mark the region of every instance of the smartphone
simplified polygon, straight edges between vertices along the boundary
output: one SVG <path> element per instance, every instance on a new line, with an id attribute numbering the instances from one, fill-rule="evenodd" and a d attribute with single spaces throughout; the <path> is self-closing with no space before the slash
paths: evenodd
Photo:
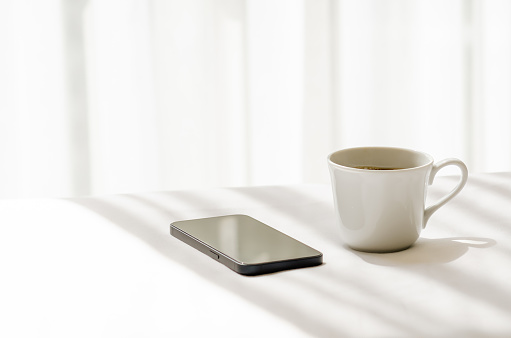
<path id="1" fill-rule="evenodd" d="M 229 215 L 216 217 L 179 221 L 171 223 L 170 231 L 172 235 L 216 260 L 238 273 L 244 275 L 257 275 L 298 268 L 314 266 L 322 264 L 323 258 L 322 253 L 275 229 L 247 215 Z"/>

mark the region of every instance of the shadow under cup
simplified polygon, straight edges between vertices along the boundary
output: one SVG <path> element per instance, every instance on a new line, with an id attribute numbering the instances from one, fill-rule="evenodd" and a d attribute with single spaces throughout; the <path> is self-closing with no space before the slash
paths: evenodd
<path id="1" fill-rule="evenodd" d="M 370 252 L 391 252 L 403 250 L 411 246 L 418 239 L 425 221 L 425 205 L 427 181 L 433 165 L 433 159 L 430 155 L 416 151 L 399 148 L 377 147 L 343 149 L 328 156 L 328 164 L 331 176 L 333 193 L 337 218 L 339 222 L 341 238 L 345 244 L 356 250 Z"/>

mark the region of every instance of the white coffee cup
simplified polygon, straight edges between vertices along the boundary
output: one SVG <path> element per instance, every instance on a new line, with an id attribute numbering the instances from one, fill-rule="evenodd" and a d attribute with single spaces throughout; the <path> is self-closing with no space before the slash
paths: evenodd
<path id="1" fill-rule="evenodd" d="M 414 244 L 432 214 L 461 191 L 469 177 L 466 165 L 458 159 L 448 159 L 435 163 L 430 155 L 409 149 L 386 147 L 361 147 L 340 150 L 328 155 L 328 164 L 331 177 L 335 208 L 341 231 L 341 238 L 345 244 L 356 250 L 370 252 L 391 252 L 403 250 Z M 426 208 L 425 204 L 428 184 L 432 184 L 435 176 L 439 170 L 450 165 L 458 166 L 461 171 L 461 177 L 455 188 L 436 203 Z"/>

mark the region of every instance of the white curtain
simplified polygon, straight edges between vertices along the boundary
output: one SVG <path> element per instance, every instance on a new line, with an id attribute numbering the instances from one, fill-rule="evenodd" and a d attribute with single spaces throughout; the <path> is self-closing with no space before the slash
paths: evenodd
<path id="1" fill-rule="evenodd" d="M 458 157 L 467 163 L 471 172 L 511 170 L 511 2 L 504 0 L 186 0 L 0 0 L 0 197 L 67 196 L 223 186 L 306 183 L 327 183 L 326 154 L 342 147 L 365 145 L 388 145 L 413 148 L 431 153 L 435 158 Z"/>

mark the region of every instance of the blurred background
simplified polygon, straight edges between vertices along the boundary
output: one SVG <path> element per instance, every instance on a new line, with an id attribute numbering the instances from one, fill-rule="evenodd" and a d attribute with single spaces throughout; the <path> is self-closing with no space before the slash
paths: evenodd
<path id="1" fill-rule="evenodd" d="M 0 0 L 0 197 L 58 197 L 229 186 L 310 183 L 329 183 L 326 155 L 345 146 L 386 145 L 412 148 L 430 153 L 437 160 L 455 156 L 466 162 L 471 172 L 511 171 L 511 0 L 89 0 Z"/>

